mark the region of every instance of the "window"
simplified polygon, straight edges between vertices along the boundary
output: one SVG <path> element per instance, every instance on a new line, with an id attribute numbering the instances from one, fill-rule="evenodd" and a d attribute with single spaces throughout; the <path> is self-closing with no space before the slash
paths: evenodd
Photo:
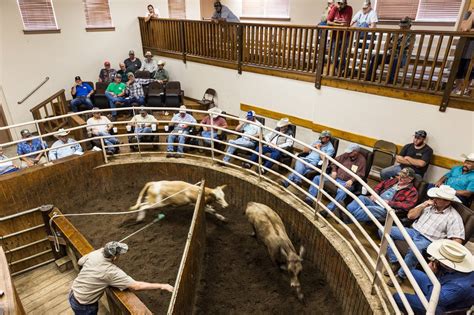
<path id="1" fill-rule="evenodd" d="M 242 13 L 244 17 L 261 18 L 289 18 L 289 0 L 242 0 Z"/>
<path id="2" fill-rule="evenodd" d="M 186 18 L 185 1 L 186 0 L 170 0 L 168 1 L 169 11 L 169 17 L 175 19 L 184 19 Z"/>
<path id="3" fill-rule="evenodd" d="M 51 0 L 17 0 L 21 15 L 23 23 L 25 33 L 31 32 L 46 31 L 59 31 L 54 11 L 53 5 Z"/>
<path id="4" fill-rule="evenodd" d="M 86 29 L 92 30 L 103 29 L 114 29 L 112 22 L 110 11 L 109 0 L 83 0 L 85 10 L 86 22 Z"/>
<path id="5" fill-rule="evenodd" d="M 416 21 L 441 22 L 454 22 L 457 20 L 461 5 L 462 0 L 376 0 L 376 10 L 380 19 L 385 20 L 398 20 L 406 16 L 410 17 Z"/>

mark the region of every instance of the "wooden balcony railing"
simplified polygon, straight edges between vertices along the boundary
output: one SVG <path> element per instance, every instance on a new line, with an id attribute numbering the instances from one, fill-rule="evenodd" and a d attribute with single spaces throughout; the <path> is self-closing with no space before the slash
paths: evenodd
<path id="1" fill-rule="evenodd" d="M 343 28 L 289 25 L 235 23 L 214 23 L 207 21 L 156 19 L 146 23 L 143 18 L 139 18 L 143 49 L 174 58 L 191 59 L 237 69 L 240 73 L 243 68 L 254 68 L 304 76 L 306 80 L 313 78 L 316 87 L 320 89 L 322 79 L 340 80 L 365 86 L 384 87 L 404 91 L 409 91 L 438 96 L 441 111 L 445 111 L 451 98 L 464 101 L 474 101 L 474 94 L 469 91 L 471 73 L 474 63 L 474 56 L 471 57 L 468 69 L 463 79 L 455 82 L 461 58 L 465 53 L 464 49 L 474 37 L 471 33 L 459 32 L 419 31 L 392 29 Z M 466 89 L 463 93 L 451 93 L 462 80 Z"/>
<path id="2" fill-rule="evenodd" d="M 66 90 L 62 89 L 39 104 L 31 109 L 30 110 L 35 120 L 40 120 L 45 118 L 67 114 L 68 110 L 68 105 L 66 100 L 65 91 Z M 50 133 L 56 131 L 68 125 L 68 120 L 64 118 L 57 120 L 50 120 L 46 122 L 39 123 L 38 127 L 41 134 Z"/>

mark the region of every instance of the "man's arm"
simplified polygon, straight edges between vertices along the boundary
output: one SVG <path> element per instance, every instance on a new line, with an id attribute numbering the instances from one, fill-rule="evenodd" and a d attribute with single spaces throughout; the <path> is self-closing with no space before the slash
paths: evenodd
<path id="1" fill-rule="evenodd" d="M 425 208 L 433 205 L 433 201 L 431 200 L 427 200 L 421 204 L 410 210 L 409 210 L 407 215 L 408 219 L 413 220 L 417 219 L 421 214 Z"/>
<path id="2" fill-rule="evenodd" d="M 157 290 L 155 289 L 164 290 L 172 293 L 174 288 L 170 285 L 168 284 L 156 283 L 151 283 L 139 281 L 135 281 L 130 286 L 129 284 L 128 289 L 135 291 L 150 290 Z"/>
<path id="3" fill-rule="evenodd" d="M 435 182 L 435 186 L 438 187 L 442 185 L 446 180 L 448 177 L 449 176 L 446 175 L 442 176 L 439 180 Z"/>
<path id="4" fill-rule="evenodd" d="M 404 158 L 408 163 L 409 164 L 419 168 L 423 167 L 427 165 L 427 162 L 421 159 L 417 159 L 407 156 Z"/>

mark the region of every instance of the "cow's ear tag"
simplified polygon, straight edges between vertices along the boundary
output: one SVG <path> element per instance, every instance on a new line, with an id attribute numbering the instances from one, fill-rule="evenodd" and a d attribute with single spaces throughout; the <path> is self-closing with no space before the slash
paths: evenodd
<path id="1" fill-rule="evenodd" d="M 165 218 L 165 215 L 163 213 L 159 213 L 156 219 L 155 220 L 156 222 L 161 220 Z"/>

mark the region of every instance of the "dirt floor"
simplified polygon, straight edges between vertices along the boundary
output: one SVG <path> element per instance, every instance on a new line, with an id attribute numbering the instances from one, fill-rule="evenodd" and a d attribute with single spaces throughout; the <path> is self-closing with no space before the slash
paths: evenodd
<path id="1" fill-rule="evenodd" d="M 305 303 L 300 303 L 291 289 L 288 277 L 275 266 L 271 262 L 264 247 L 250 236 L 251 229 L 242 211 L 231 205 L 226 209 L 220 212 L 229 219 L 229 223 L 223 224 L 212 218 L 207 219 L 207 248 L 201 280 L 198 293 L 195 312 L 199 314 L 229 314 L 272 313 L 285 314 L 292 313 L 307 314 L 340 313 L 340 308 L 334 303 L 334 299 L 327 287 L 322 275 L 307 261 L 303 262 L 303 270 L 300 276 Z M 165 219 L 126 241 L 131 249 L 117 264 L 136 280 L 163 282 L 174 284 L 192 216 L 193 206 L 184 208 L 164 210 Z M 111 240 L 119 240 L 143 226 L 134 224 L 135 216 L 116 216 L 70 217 L 71 221 L 86 237 L 94 247 L 99 247 Z M 81 212 L 124 211 L 132 204 L 136 195 L 121 192 L 109 193 L 110 198 L 84 201 L 77 209 L 69 209 L 68 213 Z M 139 298 L 156 314 L 165 314 L 168 307 L 170 294 L 156 291 L 138 293 Z M 146 221 L 150 222 L 157 213 L 148 213 Z"/>

